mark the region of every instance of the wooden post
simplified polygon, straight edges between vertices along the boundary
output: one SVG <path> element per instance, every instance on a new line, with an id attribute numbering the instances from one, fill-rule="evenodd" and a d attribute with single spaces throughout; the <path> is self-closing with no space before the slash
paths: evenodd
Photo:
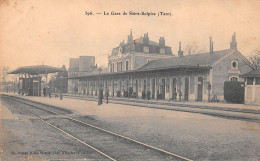
<path id="1" fill-rule="evenodd" d="M 40 96 L 40 77 L 38 77 L 38 96 Z"/>

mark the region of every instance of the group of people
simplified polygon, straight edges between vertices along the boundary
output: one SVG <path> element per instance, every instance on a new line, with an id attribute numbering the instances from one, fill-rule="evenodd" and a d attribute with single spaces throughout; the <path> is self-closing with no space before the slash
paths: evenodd
<path id="1" fill-rule="evenodd" d="M 43 90 L 43 94 L 45 98 L 48 94 L 49 98 L 51 98 L 51 90 L 48 88 L 44 87 Z M 55 93 L 55 98 L 61 97 L 60 98 L 61 101 L 63 97 L 61 90 L 60 93 L 59 97 L 57 93 Z"/>
<path id="2" fill-rule="evenodd" d="M 103 90 L 104 92 L 103 87 L 100 87 L 99 91 L 98 104 L 99 105 L 103 104 L 103 100 L 102 102 L 104 96 L 103 95 Z M 109 90 L 107 86 L 105 89 L 105 91 L 106 103 L 108 104 Z"/>
<path id="3" fill-rule="evenodd" d="M 151 93 L 150 90 L 149 91 L 148 89 L 146 93 L 144 89 L 142 92 L 142 99 L 145 100 L 145 99 L 150 100 Z"/>
<path id="4" fill-rule="evenodd" d="M 172 100 L 176 102 L 177 100 L 177 93 L 175 91 L 173 94 Z M 182 98 L 182 92 L 180 90 L 178 96 L 179 94 L 179 102 L 181 102 Z"/>

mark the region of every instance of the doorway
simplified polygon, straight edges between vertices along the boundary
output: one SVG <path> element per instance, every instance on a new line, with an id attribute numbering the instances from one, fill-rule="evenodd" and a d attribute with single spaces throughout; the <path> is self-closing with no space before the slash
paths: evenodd
<path id="1" fill-rule="evenodd" d="M 203 97 L 203 93 L 202 95 L 203 89 L 203 77 L 198 77 L 198 84 L 197 97 L 197 101 L 202 101 Z"/>
<path id="2" fill-rule="evenodd" d="M 138 98 L 138 80 L 136 80 L 136 98 Z"/>
<path id="3" fill-rule="evenodd" d="M 162 79 L 161 81 L 160 92 L 160 96 L 159 94 L 160 99 L 165 99 L 165 79 Z"/>
<path id="4" fill-rule="evenodd" d="M 184 98 L 185 101 L 188 101 L 189 97 L 189 78 L 185 78 L 185 85 Z"/>
<path id="5" fill-rule="evenodd" d="M 114 79 L 112 82 L 112 92 L 111 90 L 112 94 L 112 97 L 114 97 Z"/>
<path id="6" fill-rule="evenodd" d="M 172 99 L 175 100 L 177 99 L 177 79 L 175 78 L 173 78 L 172 85 Z"/>
<path id="7" fill-rule="evenodd" d="M 155 99 L 155 79 L 152 79 L 152 99 Z"/>

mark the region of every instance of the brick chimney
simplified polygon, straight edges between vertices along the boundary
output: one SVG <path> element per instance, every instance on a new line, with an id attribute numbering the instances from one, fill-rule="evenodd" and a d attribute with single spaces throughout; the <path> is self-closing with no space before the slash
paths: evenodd
<path id="1" fill-rule="evenodd" d="M 124 41 L 123 39 L 122 43 L 121 41 L 119 45 L 122 46 L 125 44 Z"/>
<path id="2" fill-rule="evenodd" d="M 130 35 L 128 35 L 128 39 L 127 43 L 131 43 L 133 41 L 132 30 L 131 28 L 130 33 Z"/>
<path id="3" fill-rule="evenodd" d="M 183 56 L 183 51 L 181 49 L 181 42 L 179 42 L 179 47 L 178 56 L 181 57 Z"/>
<path id="4" fill-rule="evenodd" d="M 211 54 L 215 53 L 213 51 L 213 46 L 212 37 L 208 37 L 210 38 L 210 54 Z"/>
<path id="5" fill-rule="evenodd" d="M 160 37 L 159 42 L 159 47 L 165 47 L 165 41 L 164 37 Z"/>
<path id="6" fill-rule="evenodd" d="M 234 31 L 234 34 L 232 36 L 232 40 L 230 44 L 230 49 L 234 49 L 237 50 L 237 45 L 236 38 L 236 34 Z"/>
<path id="7" fill-rule="evenodd" d="M 149 40 L 148 31 L 145 35 L 144 33 L 143 42 L 144 45 L 149 45 Z"/>

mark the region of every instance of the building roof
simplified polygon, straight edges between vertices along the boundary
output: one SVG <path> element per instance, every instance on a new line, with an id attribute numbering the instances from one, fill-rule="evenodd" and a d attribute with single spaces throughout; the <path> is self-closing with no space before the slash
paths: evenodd
<path id="1" fill-rule="evenodd" d="M 135 41 L 136 44 L 144 44 L 143 39 L 143 37 L 140 37 L 140 38 L 133 40 L 131 43 L 135 43 L 133 42 Z M 149 40 L 149 45 L 159 46 L 159 43 L 158 43 L 154 41 Z M 168 46 L 164 45 L 166 46 L 164 47 L 170 47 Z"/>
<path id="2" fill-rule="evenodd" d="M 191 67 L 192 66 L 212 66 L 212 65 L 223 57 L 229 54 L 231 52 L 236 50 L 228 49 L 226 50 L 214 51 L 214 53 L 210 54 L 209 52 L 185 56 L 179 57 L 175 57 L 167 59 L 154 60 L 150 62 L 138 69 L 139 70 L 143 70 L 162 69 L 169 68 L 177 66 L 183 66 L 183 67 L 187 66 Z"/>
<path id="3" fill-rule="evenodd" d="M 130 70 L 128 71 L 116 72 L 110 73 L 106 72 L 102 73 L 103 72 L 99 73 L 93 72 L 95 73 L 89 73 L 85 75 L 81 76 L 66 77 L 68 78 L 66 79 L 78 79 L 90 77 L 109 76 L 109 75 L 111 76 L 126 75 L 132 73 L 138 73 L 136 72 L 143 73 L 147 73 L 147 71 L 145 70 Z M 210 67 L 200 66 L 186 67 L 188 66 L 174 66 L 176 67 L 172 67 L 163 69 L 157 69 L 162 71 L 167 70 L 178 70 L 182 69 L 189 70 L 203 70 L 207 69 L 206 70 L 210 69 Z M 155 70 L 151 70 L 149 71 L 153 71 Z"/>
<path id="4" fill-rule="evenodd" d="M 200 69 L 198 70 L 205 69 L 210 69 L 214 63 L 215 63 L 224 57 L 232 52 L 237 51 L 232 49 L 228 49 L 226 50 L 214 51 L 214 53 L 212 54 L 208 53 L 210 52 L 179 57 L 175 57 L 167 59 L 154 60 L 150 62 L 136 70 L 127 71 L 111 73 L 102 73 L 98 74 L 97 72 L 92 72 L 85 76 L 71 77 L 68 79 L 74 79 L 88 77 L 96 76 L 113 75 L 125 74 L 129 73 L 144 72 L 158 70 L 162 70 L 175 69 L 173 70 L 180 69 L 186 69 L 195 70 Z"/>
<path id="5" fill-rule="evenodd" d="M 260 70 L 253 70 L 245 74 L 241 75 L 241 77 L 244 77 L 242 78 L 247 77 L 260 77 Z"/>
<path id="6" fill-rule="evenodd" d="M 149 40 L 148 45 L 145 45 L 144 42 L 145 37 L 141 37 L 136 39 L 135 39 L 128 42 L 127 43 L 121 42 L 120 45 L 112 49 L 112 55 L 118 55 L 119 48 L 122 48 L 122 54 L 131 52 L 129 51 L 131 50 L 133 52 L 143 52 L 143 46 L 148 46 L 150 51 L 145 54 L 159 54 L 160 50 L 160 46 L 158 42 L 152 41 L 148 39 Z M 163 47 L 165 50 L 165 55 L 172 55 L 171 47 L 166 45 Z M 132 49 L 131 44 L 135 44 L 135 47 L 133 48 Z M 162 55 L 161 53 L 160 55 Z"/>
<path id="7" fill-rule="evenodd" d="M 92 75 L 96 75 L 106 73 L 108 73 L 108 68 L 104 67 L 101 67 L 101 69 L 103 70 L 99 71 L 100 68 L 95 68 L 95 69 L 88 71 L 84 73 L 84 76 Z"/>
<path id="8" fill-rule="evenodd" d="M 26 74 L 24 73 L 32 75 L 45 74 L 59 72 L 63 71 L 62 70 L 58 68 L 45 65 L 37 65 L 35 66 L 26 66 L 20 67 L 8 73 L 9 74 Z"/>

